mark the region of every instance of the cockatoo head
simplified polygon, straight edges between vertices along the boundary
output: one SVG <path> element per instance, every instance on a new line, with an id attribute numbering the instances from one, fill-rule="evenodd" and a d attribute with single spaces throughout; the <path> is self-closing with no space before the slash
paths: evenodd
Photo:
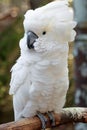
<path id="1" fill-rule="evenodd" d="M 73 21 L 73 13 L 68 6 L 68 4 L 67 0 L 57 0 L 55 1 L 50 3 L 42 7 L 38 8 L 34 10 L 28 10 L 25 15 L 24 24 L 24 28 L 25 32 L 24 39 L 25 43 L 27 46 L 28 50 L 33 50 L 37 52 L 40 52 L 49 51 L 57 48 L 59 44 L 64 44 L 70 41 L 73 41 L 76 33 L 75 32 L 73 29 L 76 25 L 76 23 L 77 22 Z"/>

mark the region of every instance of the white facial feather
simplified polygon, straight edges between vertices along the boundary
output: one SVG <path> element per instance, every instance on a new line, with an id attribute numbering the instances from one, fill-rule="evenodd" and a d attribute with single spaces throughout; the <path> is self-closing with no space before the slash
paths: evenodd
<path id="1" fill-rule="evenodd" d="M 35 50 L 40 52 L 43 51 L 49 50 L 49 46 L 50 46 L 50 49 L 53 48 L 54 45 L 55 47 L 56 48 L 58 44 L 56 46 L 55 42 L 53 46 L 51 43 L 51 41 L 55 39 L 56 37 L 56 41 L 60 42 L 58 43 L 63 43 L 71 41 L 73 41 L 76 34 L 74 30 L 72 29 L 76 26 L 76 22 L 74 21 L 73 20 L 73 13 L 67 5 L 67 1 L 63 0 L 64 1 L 55 1 L 50 3 L 45 6 L 39 8 L 35 10 L 31 10 L 27 11 L 27 13 L 25 15 L 24 23 L 25 33 L 27 33 L 29 31 L 34 31 L 39 37 L 39 38 L 35 44 Z M 42 35 L 43 31 L 46 31 L 47 35 L 43 37 Z M 45 41 L 47 41 L 46 45 L 46 47 L 43 43 Z M 47 45 L 47 44 L 51 44 L 49 45 Z M 42 45 L 41 44 L 42 41 Z M 56 35 L 53 35 L 54 34 Z"/>

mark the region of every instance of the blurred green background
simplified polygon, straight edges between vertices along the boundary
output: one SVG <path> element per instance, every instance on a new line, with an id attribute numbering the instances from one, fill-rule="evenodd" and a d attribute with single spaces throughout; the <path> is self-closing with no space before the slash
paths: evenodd
<path id="1" fill-rule="evenodd" d="M 24 13 L 25 13 L 27 9 L 33 8 L 33 9 L 37 7 L 41 6 L 53 0 L 30 0 L 32 1 L 27 0 L 21 1 L 23 0 L 0 0 L 0 123 L 3 123 L 8 122 L 13 120 L 13 114 L 12 101 L 12 97 L 8 94 L 9 90 L 10 74 L 10 70 L 12 66 L 15 62 L 17 58 L 18 58 L 20 54 L 19 45 L 19 41 L 23 36 L 24 31 L 23 29 L 23 25 Z M 73 44 L 70 44 L 69 62 L 69 69 L 70 87 L 68 92 L 66 106 L 74 106 L 74 93 L 73 70 L 73 57 L 72 52 L 73 48 Z M 72 0 L 70 0 L 70 6 L 72 6 Z"/>

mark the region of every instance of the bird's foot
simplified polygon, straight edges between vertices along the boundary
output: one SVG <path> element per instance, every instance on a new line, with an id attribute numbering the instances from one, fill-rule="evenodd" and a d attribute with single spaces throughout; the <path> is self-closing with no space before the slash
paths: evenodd
<path id="1" fill-rule="evenodd" d="M 37 115 L 41 121 L 42 125 L 42 129 L 45 130 L 46 129 L 47 119 L 43 114 L 38 111 L 37 114 Z"/>
<path id="2" fill-rule="evenodd" d="M 56 125 L 55 122 L 55 118 L 53 114 L 53 111 L 49 112 L 51 111 L 48 111 L 47 114 L 50 119 L 52 127 L 54 127 Z"/>

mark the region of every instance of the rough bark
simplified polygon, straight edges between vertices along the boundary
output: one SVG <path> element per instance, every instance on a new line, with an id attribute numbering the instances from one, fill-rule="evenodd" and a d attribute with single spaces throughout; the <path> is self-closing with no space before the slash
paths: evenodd
<path id="1" fill-rule="evenodd" d="M 56 114 L 54 114 L 56 125 L 57 126 L 64 124 L 71 123 L 82 122 L 87 123 L 87 108 L 67 108 L 63 109 L 60 113 Z M 34 117 L 32 118 L 25 118 L 15 122 L 12 122 L 0 125 L 0 130 L 40 130 L 41 128 L 41 123 L 39 118 L 38 117 Z M 49 119 L 47 115 L 44 115 L 47 117 L 48 121 L 46 126 L 47 128 L 51 128 L 50 120 Z"/>

